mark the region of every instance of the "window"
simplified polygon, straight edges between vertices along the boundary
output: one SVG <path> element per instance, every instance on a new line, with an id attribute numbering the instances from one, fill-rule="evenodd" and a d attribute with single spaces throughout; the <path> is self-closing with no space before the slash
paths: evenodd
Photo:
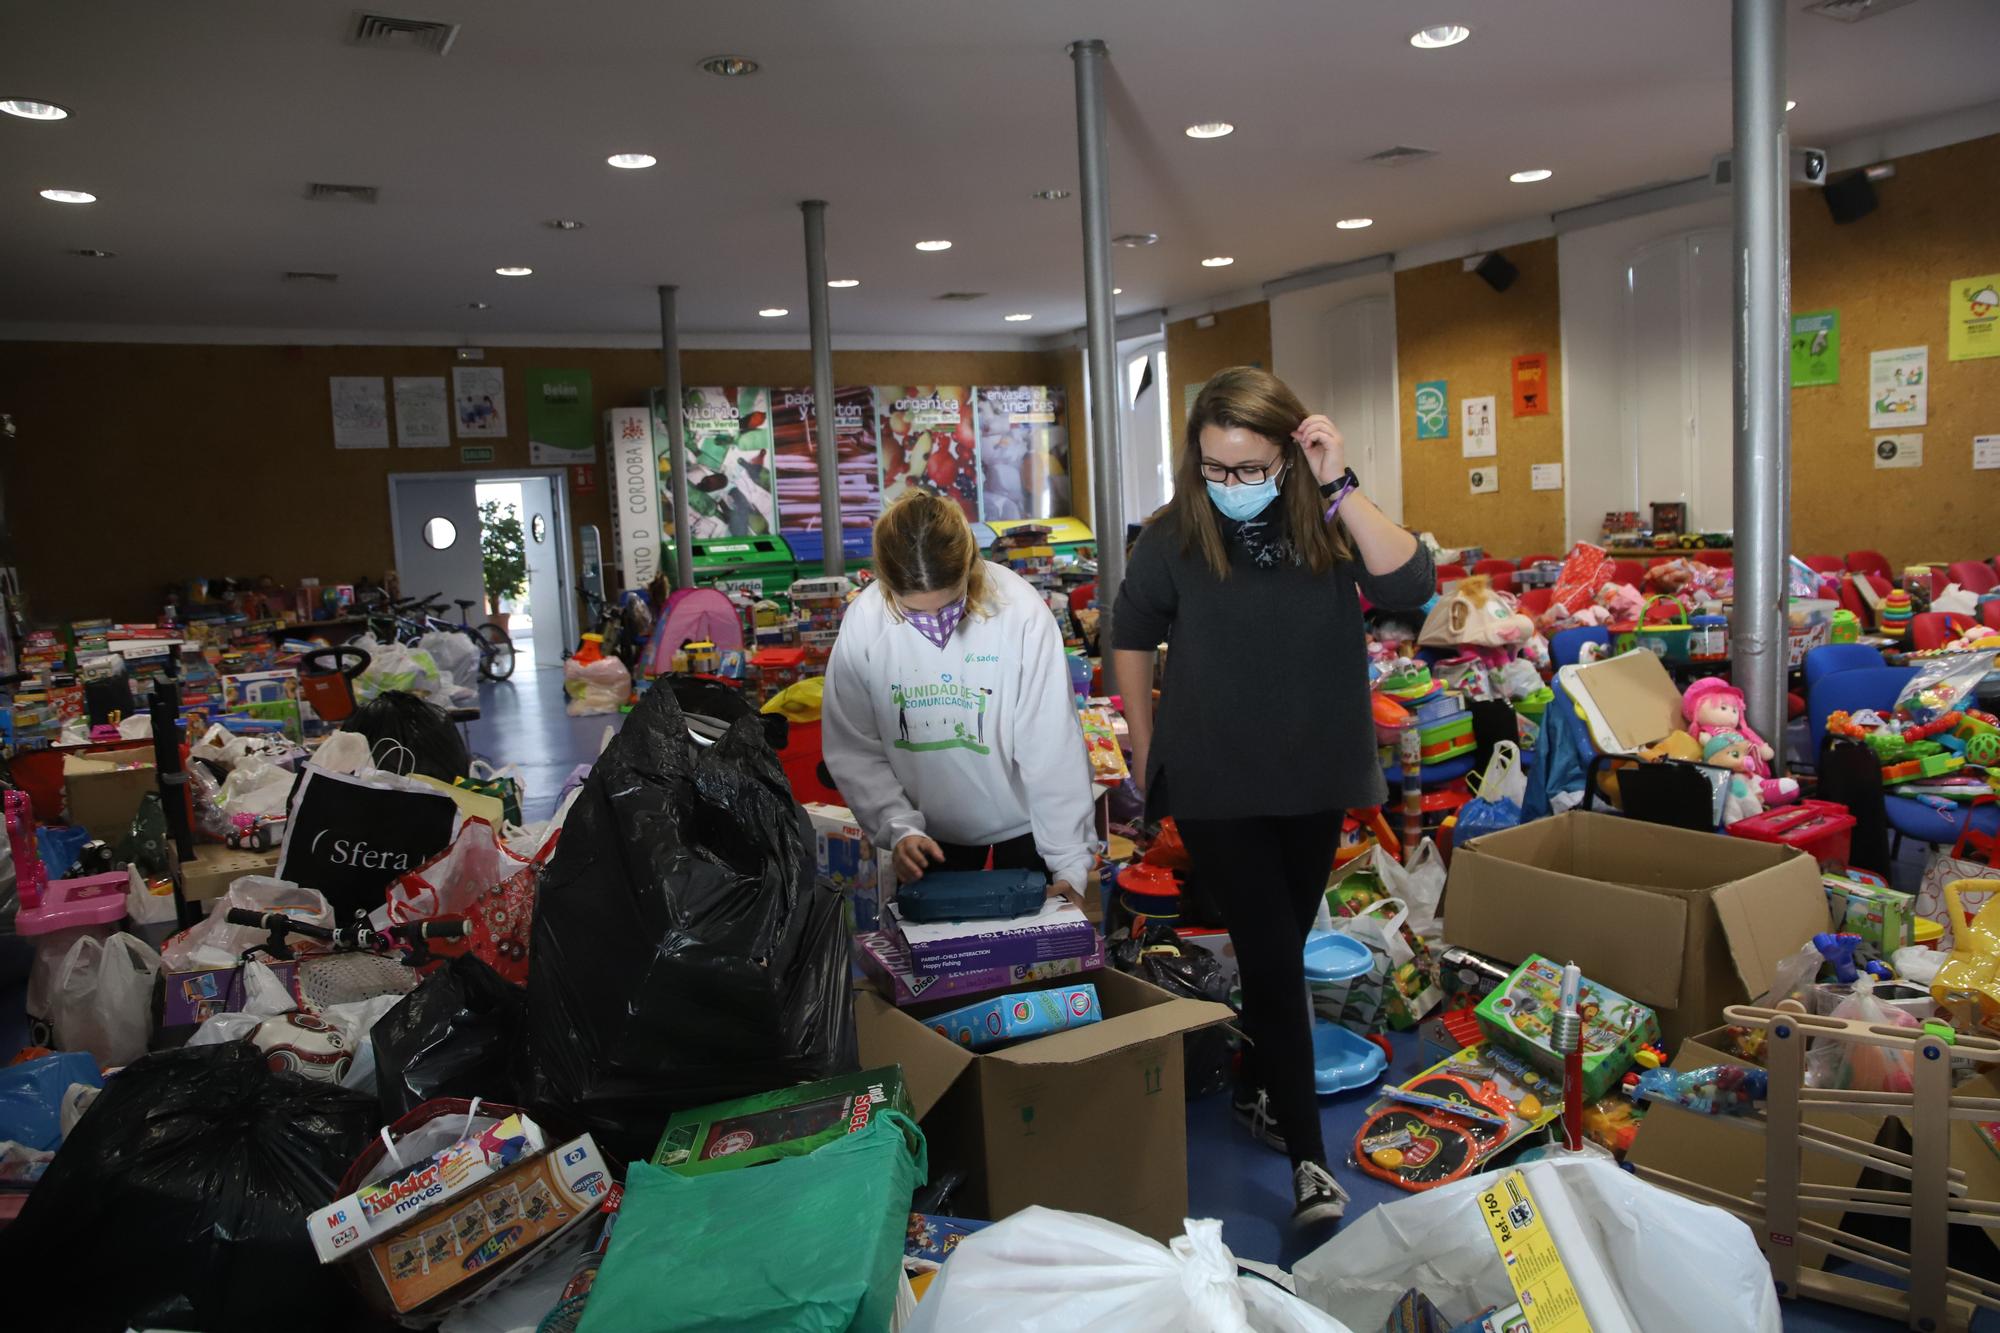
<path id="1" fill-rule="evenodd" d="M 530 529 L 533 540 L 537 543 L 544 543 L 546 535 L 546 524 L 544 516 L 536 513 L 531 520 Z"/>
<path id="2" fill-rule="evenodd" d="M 422 534 L 425 544 L 432 549 L 441 551 L 449 548 L 456 542 L 457 530 L 452 521 L 442 516 L 433 516 L 424 523 Z"/>

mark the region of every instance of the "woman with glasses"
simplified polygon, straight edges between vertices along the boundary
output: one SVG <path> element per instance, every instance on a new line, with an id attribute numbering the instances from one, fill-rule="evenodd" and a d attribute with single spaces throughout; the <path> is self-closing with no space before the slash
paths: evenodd
<path id="1" fill-rule="evenodd" d="M 1326 416 L 1310 414 L 1285 384 L 1260 368 L 1237 367 L 1210 378 L 1191 408 L 1172 499 L 1149 523 L 1132 551 L 1113 614 L 1115 673 L 1150 814 L 1174 816 L 1198 876 L 1220 902 L 1241 968 L 1248 1049 L 1233 1105 L 1254 1136 L 1293 1162 L 1296 1223 L 1310 1224 L 1340 1217 L 1347 1195 L 1329 1174 L 1315 1090 L 1313 1045 L 1303 969 L 1304 940 L 1326 887 L 1345 810 L 1378 805 L 1386 798 L 1372 717 L 1360 596 L 1390 609 L 1417 609 L 1433 593 L 1433 562 L 1418 541 L 1371 503 L 1345 459 L 1342 435 Z M 1156 647 L 1171 643 L 1157 724 L 1152 693 Z"/>

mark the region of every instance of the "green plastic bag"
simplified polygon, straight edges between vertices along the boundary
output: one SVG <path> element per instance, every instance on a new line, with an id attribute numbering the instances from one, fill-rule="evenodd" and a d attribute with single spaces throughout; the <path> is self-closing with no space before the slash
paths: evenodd
<path id="1" fill-rule="evenodd" d="M 668 1333 L 679 1330 L 810 1333 L 881 1332 L 893 1319 L 912 1193 L 927 1180 L 927 1151 L 921 1131 L 901 1112 L 881 1111 L 869 1126 L 803 1157 L 689 1178 L 640 1161 L 631 1165 L 616 1227 L 577 1333 Z"/>

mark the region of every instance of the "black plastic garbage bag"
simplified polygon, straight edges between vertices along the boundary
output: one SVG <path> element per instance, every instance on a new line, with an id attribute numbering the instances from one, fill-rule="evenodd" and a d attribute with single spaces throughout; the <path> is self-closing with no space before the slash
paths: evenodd
<path id="1" fill-rule="evenodd" d="M 113 1330 L 150 1327 L 195 1330 L 346 1329 L 364 1323 L 344 1276 L 318 1262 L 305 1225 L 308 1214 L 335 1198 L 342 1173 L 379 1126 L 374 1099 L 330 1084 L 268 1069 L 261 1054 L 246 1043 L 224 1043 L 149 1055 L 114 1077 L 68 1137 L 13 1225 L 0 1234 L 0 1271 L 12 1275 L 0 1324 L 16 1329 Z"/>
<path id="2" fill-rule="evenodd" d="M 463 954 L 432 974 L 379 1019 L 370 1032 L 377 1068 L 377 1091 L 382 1121 L 391 1124 L 419 1104 L 435 1098 L 477 1098 L 511 1104 L 516 1101 L 520 1045 L 525 1028 L 526 994 L 476 957 Z"/>
<path id="3" fill-rule="evenodd" d="M 656 679 L 655 688 L 662 682 L 670 684 L 677 703 L 699 731 L 704 727 L 703 719 L 720 724 L 717 730 L 725 729 L 742 717 L 755 717 L 763 728 L 765 737 L 774 750 L 782 750 L 788 742 L 789 721 L 782 713 L 761 713 L 741 689 L 722 680 L 689 674 L 673 674 Z"/>
<path id="4" fill-rule="evenodd" d="M 651 689 L 597 762 L 573 805 L 539 891 L 528 988 L 528 1105 L 592 1132 L 610 1152 L 626 1157 L 649 1155 L 671 1111 L 825 1077 L 858 1067 L 846 938 L 839 894 L 816 886 L 813 836 L 756 718 L 741 718 L 710 748 L 694 745 L 672 690 Z"/>
<path id="5" fill-rule="evenodd" d="M 410 771 L 450 784 L 469 775 L 470 759 L 466 743 L 444 709 L 412 693 L 389 689 L 357 707 L 340 729 L 361 734 L 367 739 L 378 766 L 405 772 L 403 758 L 395 753 L 395 745 L 408 749 Z"/>

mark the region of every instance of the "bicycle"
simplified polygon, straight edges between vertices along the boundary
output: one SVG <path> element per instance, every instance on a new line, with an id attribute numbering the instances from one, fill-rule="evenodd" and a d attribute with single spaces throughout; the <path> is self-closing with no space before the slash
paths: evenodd
<path id="1" fill-rule="evenodd" d="M 469 622 L 469 609 L 477 603 L 471 599 L 452 599 L 460 611 L 460 620 L 456 623 L 443 620 L 434 615 L 426 617 L 426 627 L 436 631 L 461 633 L 471 640 L 479 655 L 479 668 L 482 679 L 499 683 L 510 678 L 516 667 L 516 649 L 506 630 L 490 621 L 475 627 Z M 443 603 L 430 604 L 427 600 L 424 608 L 427 612 L 442 613 Z"/>

